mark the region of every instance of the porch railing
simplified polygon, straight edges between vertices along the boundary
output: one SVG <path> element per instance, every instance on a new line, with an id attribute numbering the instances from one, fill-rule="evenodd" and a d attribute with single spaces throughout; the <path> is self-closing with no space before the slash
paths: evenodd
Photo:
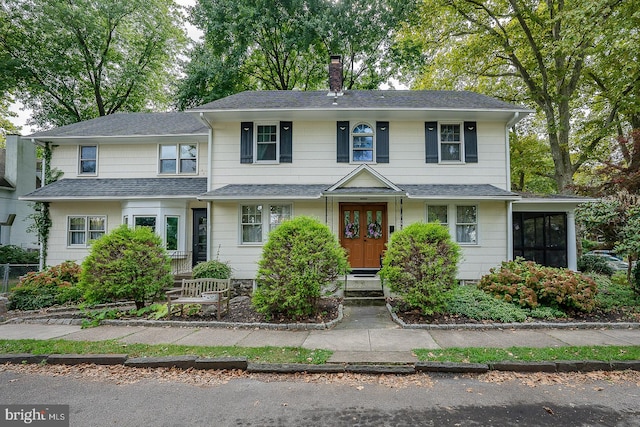
<path id="1" fill-rule="evenodd" d="M 192 272 L 192 251 L 173 251 L 168 254 L 171 259 L 171 267 L 173 275 L 187 274 Z"/>

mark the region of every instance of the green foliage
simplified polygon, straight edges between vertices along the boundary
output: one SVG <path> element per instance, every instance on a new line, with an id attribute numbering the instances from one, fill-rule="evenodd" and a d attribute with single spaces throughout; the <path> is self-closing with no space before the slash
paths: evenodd
<path id="1" fill-rule="evenodd" d="M 631 282 L 631 287 L 634 291 L 636 294 L 640 296 L 640 268 L 638 264 L 636 264 L 636 266 L 632 269 Z"/>
<path id="2" fill-rule="evenodd" d="M 334 281 L 339 275 L 347 273 L 348 265 L 346 253 L 328 227 L 317 220 L 309 217 L 301 216 L 284 222 L 269 234 L 269 238 L 263 249 L 256 278 L 258 286 L 252 298 L 252 303 L 257 311 L 269 316 L 280 314 L 293 318 L 317 313 L 317 304 L 321 296 L 321 290 L 323 286 Z"/>
<path id="3" fill-rule="evenodd" d="M 193 269 L 192 275 L 194 279 L 206 278 L 227 279 L 231 277 L 232 268 L 227 263 L 216 260 L 209 260 L 211 261 L 202 262 L 196 265 Z"/>
<path id="4" fill-rule="evenodd" d="M 91 254 L 83 261 L 83 271 L 81 277 L 81 285 L 86 290 L 85 297 L 89 303 L 127 299 L 133 300 L 138 308 L 142 308 L 147 300 L 151 299 L 164 289 L 172 285 L 173 278 L 170 272 L 170 259 L 167 255 L 160 238 L 147 227 L 130 228 L 125 224 L 92 243 Z"/>
<path id="5" fill-rule="evenodd" d="M 468 317 L 480 321 L 515 322 L 523 322 L 529 319 L 553 319 L 566 317 L 565 313 L 561 311 L 550 307 L 540 306 L 534 309 L 524 308 L 494 297 L 474 286 L 458 286 L 452 292 L 446 304 L 446 313 Z"/>
<path id="6" fill-rule="evenodd" d="M 590 275 L 597 284 L 598 292 L 596 299 L 597 307 L 605 312 L 612 311 L 625 311 L 634 310 L 640 313 L 640 295 L 634 293 L 634 291 L 628 283 L 626 279 L 626 274 L 622 272 L 618 272 L 614 276 L 610 277 L 604 275 L 596 274 Z"/>
<path id="7" fill-rule="evenodd" d="M 589 312 L 595 309 L 597 289 L 595 281 L 589 277 L 569 270 L 541 266 L 532 262 L 519 258 L 513 261 L 503 262 L 499 269 L 492 268 L 489 274 L 482 277 L 478 287 L 500 299 L 517 304 L 524 307 L 536 308 L 541 305 L 564 310 L 576 310 Z"/>
<path id="8" fill-rule="evenodd" d="M 174 66 L 186 42 L 184 31 L 180 24 L 183 18 L 174 2 L 167 0 L 102 0 L 98 2 L 91 0 L 78 0 L 71 2 L 60 0 L 42 0 L 35 2 L 25 2 L 21 0 L 8 0 L 3 2 L 2 17 L 0 21 L 0 53 L 5 59 L 0 67 L 0 76 L 13 75 L 16 98 L 34 111 L 34 120 L 42 127 L 60 126 L 121 111 L 141 111 L 149 108 L 160 109 L 169 103 L 167 89 L 175 79 L 177 71 Z"/>
<path id="9" fill-rule="evenodd" d="M 198 42 L 190 53 L 190 60 L 185 68 L 185 78 L 179 83 L 178 108 L 182 109 L 201 104 L 244 90 L 310 90 L 326 88 L 328 59 L 330 54 L 342 54 L 344 65 L 344 89 L 377 89 L 382 83 L 389 83 L 390 77 L 399 77 L 399 69 L 394 63 L 393 46 L 395 42 L 394 36 L 415 9 L 416 0 L 343 0 L 339 2 L 323 0 L 198 0 L 191 12 L 190 21 L 205 33 L 202 42 Z"/>
<path id="10" fill-rule="evenodd" d="M 443 311 L 447 297 L 447 292 L 456 285 L 457 264 L 460 258 L 460 247 L 452 241 L 447 228 L 439 224 L 433 223 L 415 223 L 393 234 L 384 257 L 380 275 L 391 290 L 399 295 L 409 306 L 420 309 L 424 314 L 429 315 Z"/>
<path id="11" fill-rule="evenodd" d="M 13 245 L 0 245 L 0 264 L 37 264 L 39 261 L 39 253 L 36 251 L 29 251 L 17 246 Z"/>
<path id="12" fill-rule="evenodd" d="M 587 273 L 591 272 L 599 274 L 603 274 L 609 276 L 613 275 L 614 271 L 612 267 L 608 264 L 604 258 L 594 255 L 589 254 L 585 254 L 579 258 L 577 263 L 577 267 L 580 272 Z"/>
<path id="13" fill-rule="evenodd" d="M 80 266 L 71 261 L 67 261 L 57 266 L 54 266 L 39 272 L 28 272 L 19 283 L 12 291 L 9 298 L 11 309 L 29 310 L 52 306 L 53 305 L 79 301 L 82 297 L 82 290 L 77 286 L 81 272 Z"/>
<path id="14" fill-rule="evenodd" d="M 160 304 L 156 303 L 145 307 L 132 309 L 123 312 L 122 310 L 115 308 L 110 309 L 108 308 L 96 311 L 87 310 L 82 313 L 85 317 L 82 322 L 82 328 L 94 327 L 99 326 L 102 320 L 113 319 L 119 319 L 123 317 L 130 317 L 145 318 L 154 320 L 158 320 L 166 316 L 168 311 L 167 304 Z"/>

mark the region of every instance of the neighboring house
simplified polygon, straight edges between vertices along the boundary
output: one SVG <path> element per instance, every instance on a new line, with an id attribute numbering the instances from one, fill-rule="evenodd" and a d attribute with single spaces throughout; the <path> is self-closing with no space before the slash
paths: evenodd
<path id="1" fill-rule="evenodd" d="M 31 141 L 22 139 L 17 135 L 6 135 L 6 148 L 0 149 L 0 245 L 15 245 L 27 249 L 38 249 L 37 234 L 26 232 L 32 222 L 29 218 L 33 211 L 31 202 L 19 200 L 19 197 L 32 192 L 39 186 L 39 179 L 37 173 L 37 163 L 35 146 Z"/>
<path id="2" fill-rule="evenodd" d="M 53 223 L 50 239 L 48 265 L 71 259 L 81 261 L 88 253 L 90 241 L 122 224 L 151 226 L 163 239 L 169 251 L 196 261 L 219 258 L 230 262 L 236 279 L 253 280 L 267 233 L 289 217 L 311 215 L 326 223 L 348 251 L 352 269 L 377 271 L 389 235 L 416 221 L 438 221 L 447 227 L 464 252 L 458 275 L 461 280 L 476 280 L 503 261 L 520 255 L 544 264 L 576 269 L 576 243 L 573 211 L 581 199 L 524 197 L 510 191 L 508 129 L 533 111 L 470 92 L 442 91 L 341 91 L 341 63 L 332 60 L 330 91 L 263 91 L 239 93 L 181 113 L 117 114 L 30 135 L 34 142 L 53 146 L 52 166 L 64 172 L 63 178 L 24 197 L 28 200 L 49 202 Z"/>

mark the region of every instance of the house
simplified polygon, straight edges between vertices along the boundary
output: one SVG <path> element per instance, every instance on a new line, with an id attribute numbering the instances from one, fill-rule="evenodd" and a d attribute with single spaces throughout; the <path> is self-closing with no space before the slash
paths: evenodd
<path id="1" fill-rule="evenodd" d="M 18 199 L 19 197 L 32 192 L 39 186 L 35 145 L 27 140 L 20 139 L 18 135 L 7 135 L 5 148 L 0 149 L 0 245 L 15 245 L 27 249 L 38 249 L 37 234 L 27 232 L 32 222 L 28 218 L 33 212 L 32 203 Z"/>
<path id="2" fill-rule="evenodd" d="M 475 93 L 452 91 L 341 90 L 341 65 L 339 58 L 331 58 L 329 91 L 252 91 L 239 93 L 184 112 L 117 114 L 34 134 L 28 137 L 53 149 L 52 166 L 64 172 L 63 178 L 26 196 L 25 200 L 49 202 L 52 219 L 48 265 L 71 259 L 80 261 L 88 254 L 90 241 L 122 224 L 153 227 L 176 259 L 187 259 L 190 264 L 216 258 L 230 261 L 236 279 L 250 281 L 256 276 L 257 262 L 269 232 L 286 219 L 300 215 L 313 216 L 326 223 L 347 250 L 353 270 L 377 271 L 389 235 L 415 221 L 437 221 L 448 227 L 453 238 L 462 246 L 463 258 L 458 275 L 460 280 L 476 280 L 503 261 L 520 255 L 543 264 L 577 269 L 574 209 L 581 200 L 567 197 L 545 198 L 525 197 L 510 191 L 508 130 L 533 111 Z"/>

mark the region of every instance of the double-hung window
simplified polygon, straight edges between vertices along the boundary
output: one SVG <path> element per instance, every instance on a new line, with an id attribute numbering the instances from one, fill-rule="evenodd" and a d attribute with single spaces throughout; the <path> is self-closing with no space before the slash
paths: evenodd
<path id="1" fill-rule="evenodd" d="M 456 241 L 463 244 L 477 244 L 478 219 L 477 206 L 472 205 L 468 206 L 456 206 Z"/>
<path id="2" fill-rule="evenodd" d="M 372 127 L 364 122 L 355 126 L 352 131 L 352 162 L 374 162 L 374 131 Z"/>
<path id="3" fill-rule="evenodd" d="M 442 123 L 440 126 L 440 161 L 454 161 L 459 162 L 464 158 L 462 154 L 463 148 L 461 132 L 461 123 L 454 124 Z"/>
<path id="4" fill-rule="evenodd" d="M 106 216 L 68 216 L 67 231 L 67 245 L 75 247 L 87 247 L 91 241 L 98 239 L 104 235 L 106 231 Z"/>
<path id="5" fill-rule="evenodd" d="M 256 162 L 275 162 L 278 158 L 278 143 L 279 139 L 278 134 L 278 125 L 274 124 L 258 124 L 256 127 Z"/>
<path id="6" fill-rule="evenodd" d="M 290 204 L 252 204 L 250 205 L 242 205 L 240 214 L 241 244 L 254 244 L 263 243 L 266 239 L 267 233 L 273 230 L 284 221 L 292 217 L 292 208 Z"/>
<path id="7" fill-rule="evenodd" d="M 455 241 L 463 245 L 476 245 L 478 242 L 478 208 L 474 205 L 427 205 L 426 216 L 429 223 L 438 223 L 446 227 L 451 235 L 455 237 Z"/>
<path id="8" fill-rule="evenodd" d="M 162 174 L 195 174 L 197 171 L 197 144 L 178 144 L 166 145 L 162 144 L 159 149 L 159 172 Z"/>
<path id="9" fill-rule="evenodd" d="M 98 149 L 96 145 L 92 145 L 88 146 L 79 146 L 79 158 L 78 171 L 80 175 L 96 175 L 97 171 L 97 153 Z"/>

